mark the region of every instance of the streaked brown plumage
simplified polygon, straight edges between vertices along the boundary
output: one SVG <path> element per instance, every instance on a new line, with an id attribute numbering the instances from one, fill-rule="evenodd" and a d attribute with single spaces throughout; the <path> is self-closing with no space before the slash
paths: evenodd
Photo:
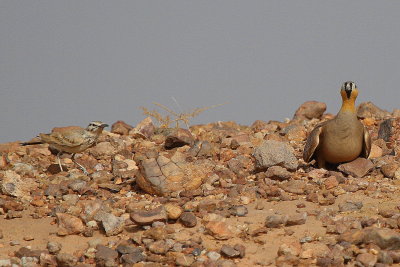
<path id="1" fill-rule="evenodd" d="M 62 168 L 59 156 L 62 152 L 72 153 L 73 154 L 82 152 L 94 145 L 104 128 L 108 126 L 108 125 L 99 121 L 93 121 L 88 125 L 86 129 L 78 126 L 58 127 L 54 128 L 51 133 L 47 134 L 40 133 L 39 136 L 40 141 L 28 142 L 23 143 L 20 145 L 31 145 L 45 143 L 49 144 L 50 147 L 55 149 L 59 151 L 57 155 L 59 165 L 61 171 Z M 84 168 L 78 164 L 81 168 L 85 169 Z"/>
<path id="2" fill-rule="evenodd" d="M 312 159 L 316 159 L 319 168 L 326 168 L 326 163 L 336 164 L 351 161 L 360 156 L 368 158 L 371 148 L 371 140 L 368 131 L 364 126 L 357 118 L 355 108 L 355 101 L 358 94 L 358 90 L 354 82 L 349 81 L 344 83 L 341 89 L 342 103 L 342 107 L 334 119 L 321 123 L 315 127 L 309 135 L 303 153 L 303 159 L 309 163 Z"/>

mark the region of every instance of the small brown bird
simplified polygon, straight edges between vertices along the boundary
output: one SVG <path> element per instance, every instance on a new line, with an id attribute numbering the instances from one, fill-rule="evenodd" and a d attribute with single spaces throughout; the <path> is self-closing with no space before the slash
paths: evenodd
<path id="1" fill-rule="evenodd" d="M 40 133 L 39 136 L 40 141 L 28 142 L 22 143 L 23 146 L 27 145 L 31 145 L 47 143 L 52 148 L 58 150 L 57 158 L 60 170 L 63 170 L 59 156 L 63 152 L 72 153 L 72 160 L 76 154 L 82 152 L 95 144 L 99 136 L 102 132 L 104 128 L 108 126 L 108 125 L 99 121 L 92 121 L 87 127 L 86 129 L 78 126 L 58 127 L 54 128 L 51 133 L 47 134 Z M 82 166 L 76 162 L 75 163 L 86 173 L 87 173 L 86 169 Z"/>
<path id="2" fill-rule="evenodd" d="M 342 98 L 342 105 L 340 110 L 334 119 L 318 124 L 311 132 L 307 139 L 303 154 L 303 159 L 309 163 L 312 159 L 316 159 L 319 168 L 326 168 L 326 163 L 335 164 L 352 161 L 360 156 L 368 158 L 371 148 L 371 140 L 368 131 L 361 122 L 357 119 L 355 105 L 355 101 L 358 95 L 358 90 L 354 82 L 348 81 L 343 84 L 340 91 Z"/>

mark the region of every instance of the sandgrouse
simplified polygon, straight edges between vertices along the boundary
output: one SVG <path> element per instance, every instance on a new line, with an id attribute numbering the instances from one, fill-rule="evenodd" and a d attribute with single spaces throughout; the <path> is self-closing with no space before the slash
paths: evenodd
<path id="1" fill-rule="evenodd" d="M 108 125 L 100 121 L 91 121 L 86 129 L 78 126 L 58 127 L 54 128 L 51 133 L 47 134 L 42 133 L 38 135 L 40 141 L 26 142 L 20 145 L 32 145 L 46 143 L 52 148 L 56 149 L 58 152 L 57 157 L 60 170 L 63 170 L 59 156 L 63 152 L 72 153 L 72 159 L 74 159 L 75 153 L 79 153 L 85 150 L 94 145 L 104 128 L 108 126 Z M 87 173 L 86 169 L 78 163 L 74 162 L 86 173 Z"/>
<path id="2" fill-rule="evenodd" d="M 368 131 L 361 122 L 357 119 L 355 105 L 355 101 L 358 94 L 358 90 L 354 82 L 348 81 L 343 84 L 340 91 L 342 98 L 342 105 L 340 110 L 334 119 L 318 124 L 311 132 L 307 139 L 303 154 L 303 159 L 308 162 L 315 158 L 319 168 L 326 168 L 326 164 L 335 164 L 352 161 L 358 157 L 363 157 L 368 158 L 371 148 L 371 140 Z"/>

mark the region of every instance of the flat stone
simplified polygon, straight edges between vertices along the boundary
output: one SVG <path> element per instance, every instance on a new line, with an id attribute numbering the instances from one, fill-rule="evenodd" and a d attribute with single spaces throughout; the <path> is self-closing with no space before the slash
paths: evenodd
<path id="1" fill-rule="evenodd" d="M 234 249 L 234 247 L 227 245 L 223 245 L 221 249 L 221 254 L 229 258 L 233 258 L 238 257 L 240 256 L 240 252 L 238 250 Z"/>
<path id="2" fill-rule="evenodd" d="M 167 214 L 163 206 L 161 206 L 157 208 L 152 210 L 147 211 L 143 210 L 138 210 L 131 213 L 130 212 L 130 216 L 131 220 L 140 225 L 151 225 L 153 222 L 158 221 L 166 221 L 167 219 Z"/>
<path id="3" fill-rule="evenodd" d="M 96 248 L 95 258 L 97 266 L 109 266 L 109 264 L 115 264 L 118 257 L 118 253 L 117 251 L 103 245 L 97 245 Z"/>
<path id="4" fill-rule="evenodd" d="M 363 206 L 363 203 L 361 202 L 357 202 L 348 200 L 344 203 L 339 204 L 339 211 L 341 212 L 356 211 L 360 210 Z"/>
<path id="5" fill-rule="evenodd" d="M 280 166 L 271 166 L 265 173 L 266 177 L 271 178 L 269 179 L 279 180 L 281 181 L 290 179 L 291 175 L 291 173 L 284 168 Z"/>
<path id="6" fill-rule="evenodd" d="M 205 227 L 206 227 L 207 234 L 208 233 L 216 239 L 219 240 L 226 240 L 232 238 L 234 235 L 230 229 L 229 229 L 227 224 L 226 222 L 216 221 L 211 221 L 207 223 Z"/>
<path id="7" fill-rule="evenodd" d="M 348 175 L 350 175 L 354 177 L 362 177 L 372 170 L 374 166 L 372 162 L 368 159 L 362 158 L 358 158 L 354 160 L 354 161 L 342 164 L 338 166 L 338 169 L 344 173 Z"/>

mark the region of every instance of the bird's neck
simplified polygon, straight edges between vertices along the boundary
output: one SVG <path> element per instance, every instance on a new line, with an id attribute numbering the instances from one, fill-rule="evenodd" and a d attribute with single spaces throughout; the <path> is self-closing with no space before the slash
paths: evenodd
<path id="1" fill-rule="evenodd" d="M 345 98 L 347 99 L 343 99 L 342 105 L 340 110 L 339 113 L 348 112 L 354 113 L 354 115 L 356 111 L 355 108 L 355 99 L 351 98 L 349 99 Z"/>

